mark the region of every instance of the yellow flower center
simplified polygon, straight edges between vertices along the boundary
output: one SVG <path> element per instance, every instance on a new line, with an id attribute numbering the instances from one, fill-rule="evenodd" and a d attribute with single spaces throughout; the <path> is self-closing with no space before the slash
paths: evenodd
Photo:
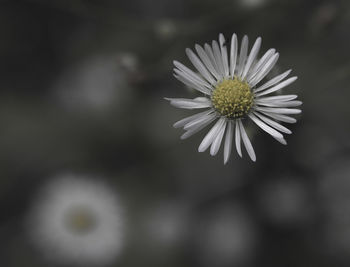
<path id="1" fill-rule="evenodd" d="M 242 81 L 235 77 L 234 79 L 228 79 L 221 82 L 216 86 L 211 95 L 211 99 L 213 106 L 222 116 L 226 116 L 228 118 L 239 118 L 247 114 L 251 108 L 253 104 L 254 95 L 251 91 L 250 87 L 246 81 Z"/>
<path id="2" fill-rule="evenodd" d="M 77 208 L 70 211 L 67 217 L 67 224 L 71 231 L 72 231 L 77 234 L 83 234 L 88 232 L 92 230 L 96 225 L 96 219 L 92 212 L 86 209 L 82 208 Z"/>

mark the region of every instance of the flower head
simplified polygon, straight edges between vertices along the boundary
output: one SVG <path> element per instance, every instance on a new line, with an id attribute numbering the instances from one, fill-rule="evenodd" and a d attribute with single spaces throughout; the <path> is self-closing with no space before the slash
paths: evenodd
<path id="1" fill-rule="evenodd" d="M 118 201 L 113 191 L 102 183 L 84 177 L 72 175 L 65 175 L 54 180 L 43 189 L 37 200 L 36 204 L 33 208 L 30 214 L 28 223 L 30 236 L 34 244 L 47 259 L 55 263 L 78 266 L 104 266 L 114 262 L 115 258 L 119 255 L 123 245 L 123 226 L 122 211 Z"/>
<path id="2" fill-rule="evenodd" d="M 241 144 L 241 139 L 252 161 L 256 160 L 255 153 L 244 127 L 243 122 L 248 118 L 282 144 L 287 144 L 282 134 L 291 134 L 290 130 L 283 126 L 279 122 L 295 123 L 296 119 L 289 115 L 301 113 L 301 109 L 295 109 L 303 102 L 296 100 L 297 95 L 270 95 L 294 82 L 298 77 L 285 78 L 290 74 L 291 69 L 261 84 L 260 84 L 277 62 L 279 55 L 275 49 L 269 49 L 261 58 L 257 59 L 261 44 L 261 37 L 257 38 L 248 56 L 248 36 L 243 36 L 239 54 L 238 51 L 238 43 L 236 34 L 232 35 L 229 53 L 224 36 L 219 34 L 219 43 L 214 40 L 211 46 L 207 43 L 203 47 L 197 44 L 195 46 L 196 54 L 190 49 L 186 48 L 186 53 L 193 65 L 199 73 L 194 72 L 178 61 L 174 61 L 174 76 L 186 85 L 197 90 L 204 95 L 193 99 L 177 98 L 166 98 L 175 107 L 186 109 L 207 109 L 202 112 L 183 119 L 174 124 L 175 128 L 183 127 L 186 132 L 182 135 L 181 139 L 187 138 L 198 132 L 213 122 L 217 121 L 204 138 L 199 147 L 199 152 L 203 152 L 210 147 L 210 155 L 216 155 L 226 134 L 224 142 L 224 164 L 230 157 L 233 140 L 234 138 L 238 154 L 242 157 Z"/>

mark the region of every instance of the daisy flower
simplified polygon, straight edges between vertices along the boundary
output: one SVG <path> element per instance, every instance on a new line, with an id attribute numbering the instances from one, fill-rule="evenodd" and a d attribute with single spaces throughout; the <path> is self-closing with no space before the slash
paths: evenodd
<path id="1" fill-rule="evenodd" d="M 186 53 L 191 62 L 199 73 L 194 72 L 178 61 L 174 61 L 174 76 L 184 84 L 198 91 L 204 95 L 193 99 L 179 98 L 164 98 L 177 108 L 190 109 L 206 109 L 206 110 L 181 120 L 174 124 L 175 128 L 183 127 L 186 132 L 182 135 L 181 139 L 187 138 L 198 132 L 213 122 L 216 121 L 199 146 L 198 151 L 203 152 L 210 147 L 210 154 L 214 156 L 218 152 L 222 142 L 224 142 L 224 163 L 226 164 L 230 156 L 234 138 L 237 152 L 242 157 L 241 141 L 242 141 L 252 161 L 256 161 L 256 156 L 243 124 L 249 117 L 255 124 L 282 144 L 287 144 L 282 133 L 291 134 L 290 130 L 280 124 L 280 122 L 295 123 L 296 119 L 289 115 L 301 113 L 301 109 L 295 109 L 303 102 L 296 100 L 297 95 L 270 95 L 296 81 L 297 77 L 285 78 L 290 74 L 291 69 L 261 84 L 263 80 L 277 62 L 279 55 L 275 49 L 270 49 L 258 60 L 258 54 L 261 44 L 261 37 L 257 38 L 249 54 L 248 53 L 248 36 L 243 36 L 239 53 L 236 33 L 232 35 L 230 51 L 228 51 L 224 36 L 220 33 L 218 42 L 214 40 L 211 46 L 207 44 L 202 47 L 196 43 L 195 48 L 197 54 L 187 47 Z"/>
<path id="2" fill-rule="evenodd" d="M 31 210 L 28 223 L 28 227 L 29 235 L 33 243 L 45 258 L 54 263 L 78 266 L 104 266 L 113 263 L 122 250 L 123 244 L 123 220 L 122 211 L 114 192 L 104 184 L 85 177 L 72 175 L 64 175 L 55 179 L 45 186 L 38 196 L 36 204 Z"/>

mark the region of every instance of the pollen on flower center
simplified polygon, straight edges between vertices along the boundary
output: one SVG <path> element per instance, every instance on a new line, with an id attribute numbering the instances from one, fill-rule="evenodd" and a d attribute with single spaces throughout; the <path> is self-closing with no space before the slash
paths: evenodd
<path id="1" fill-rule="evenodd" d="M 213 106 L 220 114 L 229 118 L 239 118 L 243 116 L 248 113 L 251 108 L 253 104 L 253 100 L 254 96 L 247 82 L 241 80 L 235 77 L 234 79 L 228 79 L 221 82 L 216 86 L 211 95 L 211 99 Z"/>

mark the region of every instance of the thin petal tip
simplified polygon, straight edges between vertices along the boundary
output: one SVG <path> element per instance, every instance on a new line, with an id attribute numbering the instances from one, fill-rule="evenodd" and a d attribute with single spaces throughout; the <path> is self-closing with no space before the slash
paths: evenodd
<path id="1" fill-rule="evenodd" d="M 283 138 L 278 139 L 276 138 L 277 141 L 284 145 L 287 145 L 287 141 Z"/>
<path id="2" fill-rule="evenodd" d="M 226 41 L 224 36 L 221 32 L 219 35 L 219 39 L 220 43 L 225 44 Z"/>

